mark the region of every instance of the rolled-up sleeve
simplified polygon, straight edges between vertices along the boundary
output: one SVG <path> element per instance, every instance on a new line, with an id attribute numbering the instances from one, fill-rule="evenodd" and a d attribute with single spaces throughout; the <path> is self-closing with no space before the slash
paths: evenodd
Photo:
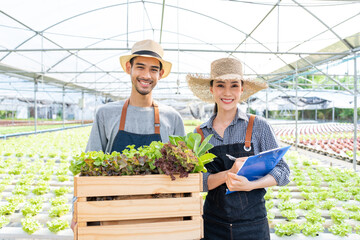
<path id="1" fill-rule="evenodd" d="M 286 162 L 282 159 L 279 162 L 269 174 L 272 176 L 273 176 L 276 181 L 278 186 L 283 186 L 287 185 L 290 181 L 289 177 L 290 175 L 290 171 L 289 167 Z"/>
<path id="2" fill-rule="evenodd" d="M 208 192 L 208 178 L 210 174 L 209 172 L 204 173 L 204 172 L 202 173 L 203 179 L 203 192 Z"/>
<path id="3" fill-rule="evenodd" d="M 285 159 L 281 159 L 271 172 L 269 174 L 274 177 L 276 181 L 278 186 L 283 186 L 287 185 L 290 181 L 290 170 L 288 164 L 283 160 Z M 266 123 L 262 127 L 262 131 L 260 143 L 261 151 L 264 151 L 272 149 L 279 147 L 278 143 L 277 142 L 276 137 L 271 126 L 267 122 L 263 122 Z"/>

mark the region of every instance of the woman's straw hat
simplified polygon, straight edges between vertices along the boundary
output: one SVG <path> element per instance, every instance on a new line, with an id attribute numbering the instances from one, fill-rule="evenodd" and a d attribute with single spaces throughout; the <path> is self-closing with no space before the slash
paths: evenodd
<path id="1" fill-rule="evenodd" d="M 131 55 L 127 55 L 123 56 L 120 57 L 120 63 L 124 71 L 126 72 L 126 62 L 127 62 L 134 57 L 138 56 L 155 58 L 159 60 L 162 64 L 162 68 L 164 71 L 162 78 L 164 78 L 168 76 L 171 70 L 172 64 L 162 59 L 164 53 L 162 47 L 156 42 L 152 40 L 145 40 L 137 42 L 133 45 L 133 46 L 131 50 Z"/>
<path id="2" fill-rule="evenodd" d="M 240 98 L 240 102 L 246 101 L 250 96 L 263 89 L 265 89 L 269 86 L 264 81 L 252 79 L 243 79 L 242 65 L 240 61 L 236 59 L 232 58 L 222 58 L 211 62 L 211 68 L 210 77 L 205 76 L 197 74 L 188 74 L 187 79 L 188 85 L 191 90 L 195 96 L 206 102 L 214 103 L 213 95 L 210 91 L 210 80 L 243 80 L 243 92 Z"/>

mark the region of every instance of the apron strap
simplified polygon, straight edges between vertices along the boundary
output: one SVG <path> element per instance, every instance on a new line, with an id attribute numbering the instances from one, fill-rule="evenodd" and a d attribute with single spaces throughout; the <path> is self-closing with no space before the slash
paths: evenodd
<path id="1" fill-rule="evenodd" d="M 159 111 L 157 103 L 156 104 L 153 100 L 154 114 L 154 125 L 155 131 L 154 133 L 156 134 L 160 134 L 160 124 L 159 115 Z"/>
<path id="2" fill-rule="evenodd" d="M 256 115 L 250 115 L 249 121 L 246 132 L 245 141 L 245 147 L 243 147 L 250 150 L 251 148 L 251 142 L 253 126 Z"/>
<path id="3" fill-rule="evenodd" d="M 154 109 L 154 124 L 155 134 L 160 134 L 160 126 L 159 113 L 158 104 L 153 101 L 152 105 Z M 122 109 L 121 117 L 120 121 L 119 130 L 124 130 L 126 117 L 127 112 L 127 108 L 129 104 L 129 99 L 127 99 L 124 104 L 123 108 Z"/>
<path id="4" fill-rule="evenodd" d="M 125 122 L 126 118 L 127 108 L 129 104 L 129 99 L 127 99 L 124 104 L 123 108 L 122 109 L 121 118 L 120 120 L 119 131 L 123 131 L 125 126 Z"/>
<path id="5" fill-rule="evenodd" d="M 200 127 L 200 126 L 199 124 L 196 128 L 197 134 L 198 132 L 201 136 L 201 142 L 205 141 L 204 140 L 204 134 Z"/>

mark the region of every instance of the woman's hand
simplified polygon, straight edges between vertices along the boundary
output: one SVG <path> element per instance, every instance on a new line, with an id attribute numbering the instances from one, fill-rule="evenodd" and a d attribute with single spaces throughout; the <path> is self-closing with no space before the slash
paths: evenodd
<path id="1" fill-rule="evenodd" d="M 231 172 L 228 172 L 227 174 L 227 178 L 226 182 L 227 188 L 231 191 L 250 191 L 254 189 L 251 181 L 249 181 L 246 177 L 240 176 Z"/>
<path id="2" fill-rule="evenodd" d="M 242 158 L 237 158 L 234 163 L 232 167 L 229 171 L 230 172 L 236 174 L 242 166 L 247 159 L 249 157 L 240 157 Z"/>

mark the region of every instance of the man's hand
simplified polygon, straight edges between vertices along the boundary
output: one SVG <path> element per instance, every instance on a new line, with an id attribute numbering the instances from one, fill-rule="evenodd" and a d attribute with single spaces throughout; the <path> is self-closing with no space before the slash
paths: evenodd
<path id="1" fill-rule="evenodd" d="M 236 174 L 242 166 L 248 157 L 240 157 L 242 158 L 237 158 L 234 163 L 232 167 L 229 171 L 230 172 Z"/>
<path id="2" fill-rule="evenodd" d="M 70 226 L 73 231 L 74 233 L 75 231 L 75 227 L 76 229 L 77 222 L 74 221 L 74 218 L 72 218 L 71 225 L 72 226 Z"/>
<path id="3" fill-rule="evenodd" d="M 229 172 L 228 171 L 227 176 L 226 185 L 230 191 L 249 191 L 253 190 L 253 186 L 252 182 L 247 179 L 246 177 L 240 176 L 236 174 Z"/>

